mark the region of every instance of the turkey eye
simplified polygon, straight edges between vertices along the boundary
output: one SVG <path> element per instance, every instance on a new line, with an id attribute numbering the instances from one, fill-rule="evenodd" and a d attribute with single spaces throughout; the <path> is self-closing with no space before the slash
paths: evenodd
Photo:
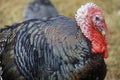
<path id="1" fill-rule="evenodd" d="M 99 17 L 95 17 L 96 22 L 97 21 L 100 21 L 100 18 Z"/>
<path id="2" fill-rule="evenodd" d="M 93 17 L 93 22 L 95 22 L 97 24 L 101 22 L 101 18 L 97 15 Z"/>

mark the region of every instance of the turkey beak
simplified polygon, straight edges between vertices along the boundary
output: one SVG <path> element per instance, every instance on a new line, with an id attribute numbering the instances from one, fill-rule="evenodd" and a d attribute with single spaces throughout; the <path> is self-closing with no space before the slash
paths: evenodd
<path id="1" fill-rule="evenodd" d="M 106 34 L 104 30 L 101 31 L 101 32 L 104 37 L 105 37 Z"/>
<path id="2" fill-rule="evenodd" d="M 98 29 L 105 38 L 106 33 L 103 26 L 99 26 Z"/>

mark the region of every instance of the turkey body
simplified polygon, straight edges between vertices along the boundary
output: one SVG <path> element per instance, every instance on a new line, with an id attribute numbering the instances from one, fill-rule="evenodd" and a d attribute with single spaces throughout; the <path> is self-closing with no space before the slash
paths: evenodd
<path id="1" fill-rule="evenodd" d="M 54 6 L 50 1 L 51 0 L 34 0 L 30 3 L 28 3 L 27 7 L 26 7 L 23 15 L 24 19 L 24 20 L 35 19 L 39 19 L 46 20 L 52 17 L 54 17 L 58 15 L 58 12 Z"/>
<path id="2" fill-rule="evenodd" d="M 80 29 L 76 24 L 76 21 L 69 18 L 67 18 L 63 16 L 59 16 L 46 21 L 36 20 L 31 20 L 20 23 L 13 26 L 12 27 L 18 27 L 17 29 L 15 28 L 15 32 L 17 33 L 15 39 L 16 40 L 11 42 L 15 45 L 14 48 L 14 53 L 11 54 L 11 50 L 10 53 L 8 47 L 9 48 L 12 48 L 8 46 L 7 45 L 8 48 L 5 48 L 6 54 L 2 54 L 3 60 L 2 58 L 3 71 L 3 75 L 2 75 L 5 80 L 104 80 L 104 78 L 106 74 L 106 66 L 104 60 L 103 54 L 95 54 L 91 53 L 91 43 L 82 33 Z M 7 57 L 7 55 L 11 56 L 12 57 Z"/>
<path id="3" fill-rule="evenodd" d="M 104 18 L 103 12 L 93 3 L 88 3 L 78 9 L 77 13 L 75 16 L 76 20 L 71 19 L 63 16 L 58 16 L 47 20 L 43 19 L 34 19 L 26 21 L 21 23 L 15 24 L 6 28 L 0 30 L 0 59 L 1 61 L 0 66 L 2 66 L 3 70 L 2 74 L 3 80 L 104 80 L 106 73 L 106 65 L 104 59 L 108 57 L 107 47 L 107 43 L 105 37 L 108 36 L 102 33 L 102 32 L 106 33 L 107 31 L 107 27 Z M 47 1 L 49 0 L 44 0 Z"/>

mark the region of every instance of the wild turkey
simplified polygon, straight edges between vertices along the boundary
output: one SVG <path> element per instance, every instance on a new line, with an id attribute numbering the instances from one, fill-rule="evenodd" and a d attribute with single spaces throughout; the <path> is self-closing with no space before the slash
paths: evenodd
<path id="1" fill-rule="evenodd" d="M 34 19 L 39 19 L 39 18 L 43 20 L 46 20 L 52 17 L 54 17 L 58 15 L 58 12 L 54 6 L 50 1 L 51 0 L 33 0 L 32 2 L 28 4 L 25 10 L 23 15 L 25 20 Z"/>
<path id="2" fill-rule="evenodd" d="M 2 30 L 1 34 L 4 31 L 8 31 L 12 29 L 11 35 L 7 33 L 8 40 L 5 40 L 8 46 L 3 49 L 7 52 L 5 53 L 1 53 L 2 55 L 3 75 L 2 73 L 4 80 L 104 80 L 107 71 L 106 69 L 106 65 L 104 59 L 108 57 L 107 46 L 106 36 L 107 28 L 104 18 L 103 12 L 93 3 L 88 3 L 84 5 L 77 11 L 76 18 L 76 20 L 71 19 L 63 16 L 58 16 L 45 21 L 44 21 L 37 19 L 27 21 L 13 25 L 6 29 Z M 8 50 L 14 47 L 14 52 Z M 10 37 L 16 37 L 10 41 Z M 13 32 L 18 33 L 14 35 L 13 36 Z M 11 45 L 16 45 L 13 47 L 9 46 Z"/>

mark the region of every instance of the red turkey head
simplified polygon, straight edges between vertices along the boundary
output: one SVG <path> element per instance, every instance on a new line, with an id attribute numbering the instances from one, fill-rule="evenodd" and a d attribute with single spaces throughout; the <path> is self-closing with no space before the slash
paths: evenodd
<path id="1" fill-rule="evenodd" d="M 93 53 L 104 53 L 104 57 L 107 58 L 108 56 L 107 41 L 106 42 L 107 32 L 107 27 L 105 22 L 104 15 L 102 11 L 98 6 L 93 3 L 87 3 L 84 5 L 82 5 L 80 9 L 79 8 L 75 16 L 77 23 L 78 27 L 79 25 L 82 32 L 86 37 L 87 38 L 91 41 L 92 47 L 92 49 L 91 47 Z"/>

